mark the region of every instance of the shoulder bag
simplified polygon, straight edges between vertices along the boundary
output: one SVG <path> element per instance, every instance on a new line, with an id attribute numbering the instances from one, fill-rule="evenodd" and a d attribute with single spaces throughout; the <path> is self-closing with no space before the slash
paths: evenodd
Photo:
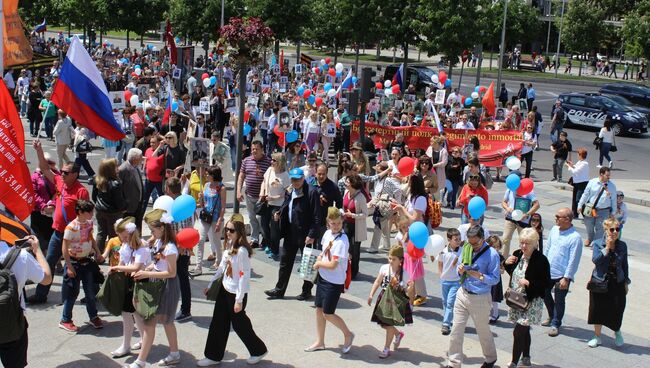
<path id="1" fill-rule="evenodd" d="M 384 291 L 380 301 L 377 305 L 375 312 L 375 316 L 383 323 L 390 326 L 405 326 L 405 317 L 409 302 L 409 299 L 404 289 L 397 287 L 393 287 L 389 284 Z M 389 270 L 389 281 L 390 279 L 390 267 Z"/>
<path id="2" fill-rule="evenodd" d="M 213 207 L 209 212 L 205 210 L 205 203 L 204 206 L 199 213 L 199 219 L 204 222 L 211 224 L 213 219 L 214 213 L 217 207 L 216 203 Z M 217 185 L 217 190 L 219 198 L 216 200 L 221 200 L 220 195 L 221 197 L 220 191 L 222 187 L 221 185 Z M 203 195 L 203 193 L 200 194 Z"/>
<path id="3" fill-rule="evenodd" d="M 587 290 L 588 290 L 594 293 L 603 294 L 608 292 L 608 280 L 606 275 L 604 279 L 602 279 L 602 280 L 592 275 L 590 279 L 587 284 Z"/>
<path id="4" fill-rule="evenodd" d="M 106 310 L 114 316 L 121 316 L 122 310 L 125 300 L 127 285 L 127 275 L 123 272 L 113 272 L 108 275 L 105 280 L 95 298 L 106 308 Z"/>
<path id="5" fill-rule="evenodd" d="M 530 303 L 524 290 L 519 291 L 518 289 L 514 289 L 510 287 L 506 291 L 504 295 L 505 299 L 507 305 L 515 310 L 522 311 L 526 311 L 530 307 Z M 512 282 L 512 275 L 510 279 L 510 285 Z M 518 261 L 521 262 L 521 257 Z"/>
<path id="6" fill-rule="evenodd" d="M 583 217 L 597 217 L 597 211 L 595 207 L 603 193 L 605 189 L 605 185 L 602 185 L 600 190 L 594 202 L 593 203 L 589 202 L 585 203 L 582 208 L 582 213 Z"/>
<path id="7" fill-rule="evenodd" d="M 612 130 L 612 144 L 610 148 L 610 152 L 617 152 L 617 148 L 615 140 L 615 134 Z"/>

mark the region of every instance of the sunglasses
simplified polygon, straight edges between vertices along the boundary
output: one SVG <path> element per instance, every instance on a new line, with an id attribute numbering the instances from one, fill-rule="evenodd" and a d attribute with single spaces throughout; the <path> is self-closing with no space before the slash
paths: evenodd
<path id="1" fill-rule="evenodd" d="M 69 171 L 61 170 L 61 174 L 64 176 L 69 175 L 67 174 L 71 174 L 71 172 Z"/>
<path id="2" fill-rule="evenodd" d="M 613 227 L 608 229 L 610 233 L 619 232 L 620 232 L 620 228 L 616 227 Z"/>
<path id="3" fill-rule="evenodd" d="M 174 138 L 172 137 L 165 137 L 166 140 L 170 140 Z"/>
<path id="4" fill-rule="evenodd" d="M 276 163 L 278 161 L 275 159 L 271 159 L 272 164 L 273 163 Z"/>
<path id="5" fill-rule="evenodd" d="M 235 233 L 236 230 L 233 228 L 227 227 L 225 228 L 226 232 L 231 233 Z"/>

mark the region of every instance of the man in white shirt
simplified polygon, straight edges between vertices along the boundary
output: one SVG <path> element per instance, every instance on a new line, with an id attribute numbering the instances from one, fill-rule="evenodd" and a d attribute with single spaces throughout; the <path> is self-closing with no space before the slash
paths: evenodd
<path id="1" fill-rule="evenodd" d="M 14 80 L 13 77 L 13 69 L 9 68 L 5 73 L 4 78 L 3 76 L 4 82 L 5 84 L 11 95 L 12 94 L 13 95 L 16 85 Z"/>
<path id="2" fill-rule="evenodd" d="M 193 94 L 195 90 L 195 86 L 197 85 L 196 72 L 197 71 L 192 71 L 191 74 L 186 83 L 187 91 L 188 94 Z"/>
<path id="3" fill-rule="evenodd" d="M 38 240 L 35 236 L 29 235 L 23 244 L 28 245 L 30 253 L 25 249 L 20 250 L 10 267 L 11 272 L 14 276 L 16 281 L 16 288 L 21 308 L 20 315 L 16 317 L 23 323 L 19 323 L 24 330 L 17 339 L 10 338 L 9 331 L 4 331 L 0 341 L 10 340 L 0 344 L 0 360 L 5 367 L 23 367 L 27 365 L 27 353 L 28 341 L 27 326 L 23 312 L 25 309 L 25 305 L 23 291 L 27 280 L 45 285 L 49 285 L 52 281 L 52 276 L 47 262 L 41 251 Z M 5 263 L 10 263 L 9 257 L 14 256 L 12 250 L 6 242 L 0 240 L 0 269 L 4 268 Z"/>
<path id="4" fill-rule="evenodd" d="M 472 123 L 468 121 L 468 116 L 464 113 L 460 116 L 460 121 L 453 127 L 456 129 L 471 130 L 475 130 L 475 128 Z"/>
<path id="5" fill-rule="evenodd" d="M 427 116 L 433 116 L 434 114 L 433 112 L 435 108 L 435 103 L 434 105 L 435 97 L 435 93 L 431 92 L 433 93 L 429 93 L 428 98 L 424 103 L 424 110 Z"/>
<path id="6" fill-rule="evenodd" d="M 30 79 L 27 75 L 26 69 L 20 71 L 20 75 L 16 83 L 16 87 L 14 92 L 14 96 L 17 96 L 19 101 L 20 107 L 20 117 L 26 117 L 27 109 L 29 85 L 30 85 Z"/>
<path id="7" fill-rule="evenodd" d="M 456 102 L 460 102 L 458 100 L 458 90 L 456 89 L 454 89 L 449 95 L 447 98 L 446 104 L 449 106 L 453 106 Z"/>

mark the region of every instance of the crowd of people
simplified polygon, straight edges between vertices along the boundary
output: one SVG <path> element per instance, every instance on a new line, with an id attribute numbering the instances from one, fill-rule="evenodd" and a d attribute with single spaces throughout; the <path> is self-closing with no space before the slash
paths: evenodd
<path id="1" fill-rule="evenodd" d="M 449 335 L 448 367 L 461 367 L 466 323 L 472 317 L 484 354 L 483 367 L 493 367 L 498 359 L 490 325 L 499 319 L 499 302 L 506 300 L 514 338 L 509 367 L 531 367 L 531 325 L 549 326 L 549 337 L 560 334 L 568 290 L 575 279 L 583 247 L 592 247 L 594 270 L 590 283 L 589 321 L 595 333 L 588 346 L 600 346 L 603 325 L 615 331 L 617 346 L 624 343 L 621 326 L 629 280 L 626 244 L 619 238 L 627 215 L 622 195 L 610 179 L 611 169 L 602 165 L 597 178 L 589 179 L 586 148 L 577 149 L 579 161 L 571 162 L 572 147 L 562 127 L 561 106 L 552 113 L 554 177 L 561 182 L 563 167 L 568 166 L 574 188 L 572 207 L 556 211 L 555 224 L 545 238 L 535 191 L 522 195 L 507 189 L 501 203 L 504 215 L 503 229 L 488 229 L 471 208 L 471 200 L 479 196 L 488 205 L 493 177 L 480 162 L 480 142 L 475 138 L 465 147 L 450 147 L 444 134 L 432 137 L 427 150 L 411 150 L 400 135 L 386 145 L 367 136 L 354 143 L 349 139 L 353 115 L 335 94 L 315 103 L 296 91 L 319 88 L 326 78 L 308 69 L 298 75 L 286 68 L 275 76 L 269 66 L 236 71 L 222 60 L 201 60 L 207 79 L 193 71 L 174 93 L 165 94 L 171 72 L 167 50 L 123 51 L 105 43 L 90 51 L 103 70 L 108 90 L 138 94 L 140 84 L 148 84 L 146 97 L 128 100 L 117 116 L 127 137 L 118 142 L 101 139 L 105 154 L 95 172 L 86 155 L 92 150 L 93 133 L 52 104 L 49 93 L 60 72 L 57 62 L 42 76 L 22 70 L 20 111 L 28 121 L 39 163 L 32 177 L 36 198 L 30 224 L 36 235 L 28 238 L 29 249 L 20 253 L 20 262 L 9 265 L 17 280 L 20 300 L 32 304 L 47 303 L 51 279 L 61 261 L 63 311 L 58 326 L 73 334 L 79 330 L 73 319 L 73 308 L 83 282 L 85 308 L 92 327 L 101 330 L 104 322 L 97 316 L 97 295 L 101 285 L 124 278 L 117 310 L 123 321 L 122 343 L 110 354 L 117 359 L 139 350 L 130 368 L 145 368 L 158 323 L 163 326 L 170 353 L 157 364 L 166 366 L 181 362 L 175 324 L 192 319 L 191 280 L 209 268 L 215 272 L 205 294 L 216 301 L 201 366 L 216 365 L 223 359 L 231 325 L 250 353 L 249 364 L 259 363 L 270 349 L 255 332 L 246 312 L 253 252 L 265 253 L 279 267 L 276 286 L 264 292 L 270 300 L 285 298 L 297 255 L 314 254 L 313 262 L 299 268 L 303 284 L 297 300 L 315 301 L 316 339 L 304 352 L 314 352 L 325 349 L 325 325 L 330 322 L 344 334 L 342 354 L 354 349 L 355 335 L 336 311 L 342 291 L 358 278 L 360 261 L 369 253 L 387 252 L 387 263 L 380 268 L 367 300 L 370 305 L 381 288 L 371 318 L 387 332 L 379 357 L 388 359 L 400 346 L 405 335 L 398 327 L 413 323 L 412 310 L 427 303 L 432 280 L 424 270 L 423 257 L 436 259 L 443 298 L 442 335 Z M 368 121 L 388 126 L 435 125 L 433 108 L 445 127 L 460 129 L 518 129 L 523 131 L 525 172 L 503 168 L 496 176 L 530 178 L 532 158 L 543 121 L 536 109 L 534 88 L 522 85 L 530 110 L 525 117 L 505 95 L 503 122 L 478 113 L 475 107 L 463 109 L 458 91 L 451 91 L 444 105 L 434 105 L 435 90 L 423 102 L 422 116 L 408 109 L 368 110 Z M 442 209 L 460 212 L 461 226 L 447 230 L 441 247 L 415 247 L 410 228 L 423 224 L 431 235 L 441 225 Z M 5 366 L 26 366 L 28 337 L 24 326 L 17 338 L 0 344 L 0 356 Z M 164 195 L 175 199 L 190 194 L 196 203 L 196 213 L 180 222 L 155 202 Z M 247 216 L 225 214 L 228 197 L 223 170 L 229 148 L 237 202 L 245 205 Z M 230 96 L 250 90 L 255 99 L 248 99 L 244 118 L 229 108 Z M 189 227 L 198 230 L 198 244 L 183 248 L 176 236 Z M 210 158 L 195 158 L 192 147 L 195 137 L 210 141 Z M 582 215 L 589 234 L 584 241 L 572 223 Z M 57 158 L 44 151 L 40 138 L 55 140 Z M 286 121 L 297 134 L 293 141 L 276 132 Z M 39 283 L 30 297 L 22 294 L 26 279 Z M 399 314 L 385 312 L 385 300 L 400 302 Z M 415 159 L 412 170 L 405 172 L 399 161 L 405 156 Z M 0 260 L 14 256 L 7 245 L 0 241 Z M 159 303 L 146 306 L 142 292 L 159 296 Z M 45 43 L 64 52 L 66 40 L 50 40 Z M 242 145 L 244 159 L 238 167 L 233 148 Z M 235 84 L 237 73 L 247 73 L 247 87 Z M 290 81 L 285 93 L 274 87 L 284 76 Z M 236 142 L 238 124 L 245 124 L 243 142 Z M 130 344 L 136 324 L 141 341 Z M 373 234 L 368 242 L 367 220 L 372 218 Z M 86 173 L 89 190 L 80 181 L 82 167 Z M 167 98 L 175 107 L 166 119 Z M 200 110 L 201 99 L 207 98 L 209 110 Z M 515 231 L 518 235 L 518 247 L 510 245 Z M 204 242 L 210 243 L 210 253 L 205 255 Z M 512 277 L 502 283 L 504 270 Z M 71 146 L 76 160 L 66 155 Z M 150 236 L 144 239 L 143 222 Z"/>

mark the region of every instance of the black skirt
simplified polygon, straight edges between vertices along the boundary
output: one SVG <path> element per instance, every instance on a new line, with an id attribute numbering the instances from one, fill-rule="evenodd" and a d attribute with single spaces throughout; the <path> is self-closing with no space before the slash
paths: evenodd
<path id="1" fill-rule="evenodd" d="M 608 283 L 608 293 L 595 293 L 590 291 L 590 298 L 588 320 L 588 324 L 593 325 L 602 325 L 614 331 L 619 331 L 621 326 L 626 303 L 625 282 L 619 283 L 612 277 Z"/>
<path id="2" fill-rule="evenodd" d="M 500 280 L 497 284 L 492 286 L 491 289 L 492 302 L 499 302 L 503 301 L 503 298 L 504 294 L 502 280 L 500 276 Z"/>

